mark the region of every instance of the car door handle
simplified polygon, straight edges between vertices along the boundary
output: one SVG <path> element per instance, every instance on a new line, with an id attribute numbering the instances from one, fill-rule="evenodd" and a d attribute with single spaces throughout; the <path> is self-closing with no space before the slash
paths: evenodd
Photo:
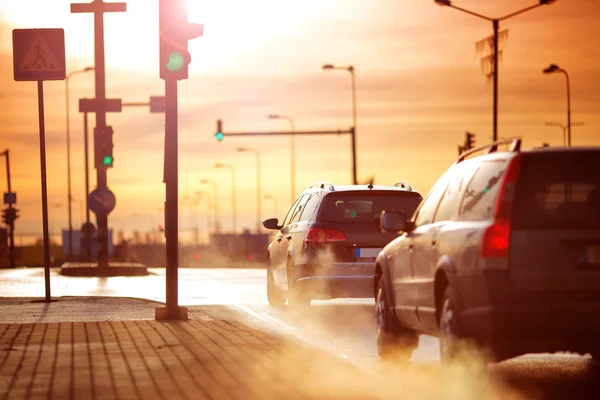
<path id="1" fill-rule="evenodd" d="M 286 237 L 286 238 L 288 241 L 292 239 L 292 237 L 293 236 L 289 235 L 287 236 Z"/>
<path id="2" fill-rule="evenodd" d="M 281 237 L 277 237 L 276 240 L 276 241 L 281 242 L 282 238 Z"/>

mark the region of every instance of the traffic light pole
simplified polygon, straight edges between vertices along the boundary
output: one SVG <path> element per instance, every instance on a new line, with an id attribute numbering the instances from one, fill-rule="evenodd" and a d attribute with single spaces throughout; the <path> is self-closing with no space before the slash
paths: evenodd
<path id="1" fill-rule="evenodd" d="M 14 237 L 14 220 L 9 226 L 9 262 L 11 268 L 15 268 L 16 264 L 15 260 Z M 7 183 L 8 193 L 12 193 L 11 188 L 10 161 L 9 163 L 9 151 L 7 148 L 4 152 L 0 154 L 5 155 L 6 159 Z M 12 202 L 8 206 L 9 210 L 13 208 Z"/>
<path id="2" fill-rule="evenodd" d="M 155 309 L 155 320 L 188 320 L 188 308 L 178 306 L 178 108 L 177 79 L 165 79 L 165 139 L 164 180 L 166 193 L 165 200 L 166 271 L 166 306 Z"/>

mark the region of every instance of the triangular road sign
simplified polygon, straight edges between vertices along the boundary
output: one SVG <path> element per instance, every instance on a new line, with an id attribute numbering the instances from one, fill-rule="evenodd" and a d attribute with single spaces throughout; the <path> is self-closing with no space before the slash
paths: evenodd
<path id="1" fill-rule="evenodd" d="M 57 72 L 63 70 L 62 66 L 45 41 L 42 36 L 38 33 L 32 42 L 31 46 L 27 52 L 20 65 L 20 70 L 24 72 Z"/>

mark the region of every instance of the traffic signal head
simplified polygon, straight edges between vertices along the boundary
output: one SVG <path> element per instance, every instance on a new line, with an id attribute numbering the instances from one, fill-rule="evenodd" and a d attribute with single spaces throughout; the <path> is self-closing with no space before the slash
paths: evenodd
<path id="1" fill-rule="evenodd" d="M 191 61 L 191 56 L 188 51 L 188 40 L 202 36 L 204 26 L 201 24 L 189 23 L 187 17 L 187 11 L 184 0 L 159 0 L 159 20 L 160 72 L 160 78 L 164 80 L 169 79 L 181 80 L 188 78 L 188 66 Z"/>
<path id="2" fill-rule="evenodd" d="M 468 132 L 466 132 L 465 144 L 465 148 L 467 149 L 471 149 L 474 148 L 475 144 L 475 134 Z"/>
<path id="3" fill-rule="evenodd" d="M 222 141 L 224 137 L 222 126 L 222 120 L 218 119 L 217 122 L 217 131 L 215 134 L 215 136 L 218 141 Z"/>
<path id="4" fill-rule="evenodd" d="M 2 210 L 2 220 L 5 225 L 12 226 L 14 225 L 14 221 L 19 218 L 18 211 L 18 210 L 14 208 L 7 208 Z"/>
<path id="5" fill-rule="evenodd" d="M 113 131 L 112 127 L 108 126 L 104 130 L 96 128 L 94 131 L 94 137 L 95 167 L 98 169 L 113 167 L 114 158 L 113 153 Z"/>

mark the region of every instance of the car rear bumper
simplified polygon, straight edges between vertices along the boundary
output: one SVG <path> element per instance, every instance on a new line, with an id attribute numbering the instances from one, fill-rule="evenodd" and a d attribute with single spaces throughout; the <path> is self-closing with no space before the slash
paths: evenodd
<path id="1" fill-rule="evenodd" d="M 368 275 L 366 276 L 313 276 L 301 278 L 296 281 L 298 288 L 309 295 L 313 299 L 321 299 L 323 300 L 337 298 L 373 298 L 373 290 L 374 275 Z"/>
<path id="2" fill-rule="evenodd" d="M 600 302 L 562 304 L 543 306 L 496 307 L 490 306 L 471 308 L 461 312 L 460 323 L 461 336 L 472 338 L 478 342 L 504 348 L 510 348 L 517 353 L 567 351 L 585 352 L 591 348 L 600 348 L 600 344 L 597 339 L 600 335 Z"/>

